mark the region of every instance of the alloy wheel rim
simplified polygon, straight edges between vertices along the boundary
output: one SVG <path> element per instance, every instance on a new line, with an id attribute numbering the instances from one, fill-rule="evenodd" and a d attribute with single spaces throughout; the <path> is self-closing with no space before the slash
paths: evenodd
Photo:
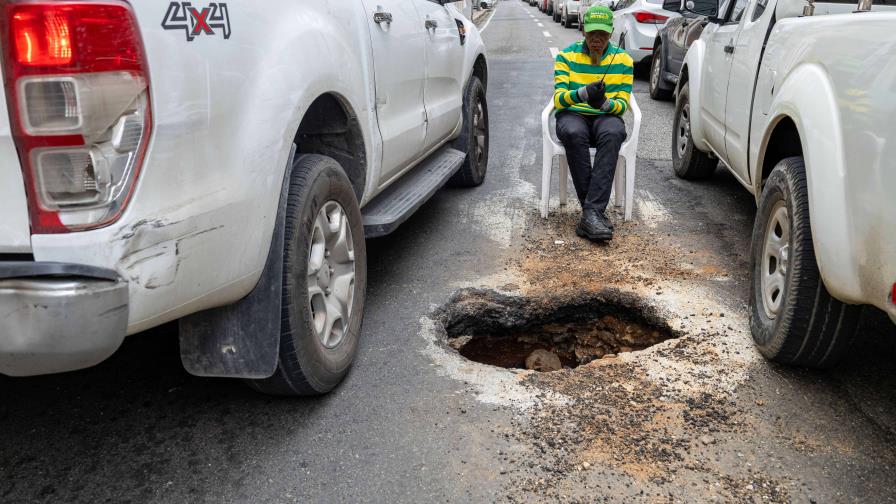
<path id="1" fill-rule="evenodd" d="M 350 325 L 354 294 L 355 270 L 355 256 L 352 233 L 345 210 L 338 202 L 331 200 L 323 205 L 315 218 L 309 254 L 307 276 L 308 301 L 312 319 L 312 325 L 318 339 L 325 348 L 333 348 L 339 345 L 344 339 Z"/>
<path id="2" fill-rule="evenodd" d="M 678 127 L 677 144 L 679 157 L 683 157 L 685 153 L 690 136 L 689 109 L 689 103 L 684 103 L 681 110 L 678 123 Z"/>
<path id="3" fill-rule="evenodd" d="M 473 132 L 475 141 L 474 144 L 474 159 L 479 167 L 484 159 L 485 150 L 487 146 L 487 140 L 484 116 L 484 112 L 481 98 L 477 96 L 473 112 Z"/>
<path id="4" fill-rule="evenodd" d="M 764 310 L 769 319 L 774 319 L 781 313 L 789 265 L 791 224 L 788 211 L 784 201 L 778 201 L 770 212 L 771 216 L 766 227 L 762 258 L 761 285 L 760 285 Z"/>
<path id="5" fill-rule="evenodd" d="M 660 68 L 659 62 L 660 64 L 659 56 L 655 55 L 653 59 L 651 75 L 651 79 L 650 83 L 654 90 L 658 89 L 658 85 Z"/>

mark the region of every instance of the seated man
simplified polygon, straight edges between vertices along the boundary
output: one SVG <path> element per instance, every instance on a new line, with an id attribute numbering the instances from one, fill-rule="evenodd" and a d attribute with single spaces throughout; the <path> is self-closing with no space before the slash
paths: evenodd
<path id="1" fill-rule="evenodd" d="M 569 46 L 557 55 L 555 63 L 555 78 L 554 105 L 557 110 L 556 119 L 557 136 L 564 146 L 577 195 L 584 211 L 575 233 L 594 241 L 612 240 L 612 225 L 604 213 L 609 201 L 617 160 L 621 146 L 626 137 L 625 125 L 621 117 L 627 109 L 633 81 L 633 60 L 626 52 L 610 42 L 610 36 L 613 30 L 613 12 L 605 6 L 595 4 L 584 13 L 582 26 L 584 39 Z M 593 146 L 597 149 L 592 168 L 589 149 Z"/>

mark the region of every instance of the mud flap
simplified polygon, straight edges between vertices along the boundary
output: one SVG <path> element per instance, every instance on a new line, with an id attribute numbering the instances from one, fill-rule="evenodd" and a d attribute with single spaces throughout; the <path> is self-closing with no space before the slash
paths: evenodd
<path id="1" fill-rule="evenodd" d="M 284 240 L 284 228 L 287 194 L 296 148 L 294 143 L 290 152 L 282 186 L 275 226 L 264 271 L 256 286 L 250 294 L 235 304 L 203 311 L 180 319 L 179 326 L 181 359 L 186 371 L 197 376 L 245 378 L 257 379 L 270 377 L 276 369 L 279 354 Z"/>

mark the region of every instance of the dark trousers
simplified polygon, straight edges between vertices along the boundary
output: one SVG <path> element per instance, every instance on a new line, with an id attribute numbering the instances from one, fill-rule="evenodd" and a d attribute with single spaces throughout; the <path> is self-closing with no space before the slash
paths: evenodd
<path id="1" fill-rule="evenodd" d="M 620 148 L 626 137 L 625 125 L 621 117 L 612 115 L 604 115 L 588 116 L 569 111 L 561 111 L 556 114 L 556 132 L 566 151 L 566 156 L 578 198 L 583 209 L 594 209 L 602 213 L 608 205 Z M 592 146 L 597 149 L 592 167 L 589 150 Z"/>

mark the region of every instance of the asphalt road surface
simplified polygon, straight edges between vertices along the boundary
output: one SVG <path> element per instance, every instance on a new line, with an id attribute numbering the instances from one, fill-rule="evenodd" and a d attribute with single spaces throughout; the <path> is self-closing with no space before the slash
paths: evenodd
<path id="1" fill-rule="evenodd" d="M 687 183 L 673 178 L 669 153 L 672 103 L 650 101 L 643 76 L 636 81 L 635 94 L 643 112 L 634 221 L 617 223 L 617 237 L 610 246 L 597 247 L 575 237 L 576 202 L 560 209 L 555 195 L 549 220 L 538 217 L 541 162 L 540 114 L 552 90 L 552 49 L 564 48 L 579 36 L 519 0 L 505 0 L 483 21 L 489 54 L 490 162 L 486 184 L 473 190 L 443 189 L 393 235 L 369 242 L 369 292 L 359 358 L 344 384 L 326 397 L 307 399 L 265 398 L 234 380 L 203 379 L 187 375 L 180 366 L 175 326 L 166 326 L 129 338 L 115 356 L 95 368 L 67 374 L 23 379 L 0 378 L 0 502 L 490 502 L 497 501 L 666 502 L 891 502 L 896 500 L 896 351 L 889 324 L 870 312 L 853 355 L 834 372 L 812 372 L 769 365 L 752 349 L 746 319 L 750 236 L 755 209 L 753 199 L 723 170 L 706 183 Z M 679 337 L 645 350 L 550 374 L 508 370 L 465 361 L 452 350 L 431 313 L 464 286 L 497 289 L 509 295 L 563 300 L 612 287 L 660 314 Z"/>

